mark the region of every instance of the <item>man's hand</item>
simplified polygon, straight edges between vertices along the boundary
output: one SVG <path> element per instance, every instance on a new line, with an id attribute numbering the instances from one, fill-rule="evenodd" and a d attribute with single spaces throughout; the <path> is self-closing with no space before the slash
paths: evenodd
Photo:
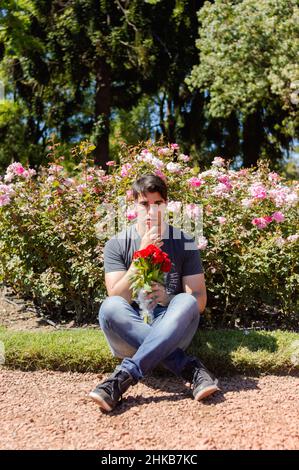
<path id="1" fill-rule="evenodd" d="M 160 248 L 164 243 L 161 239 L 161 235 L 159 227 L 154 226 L 151 228 L 146 227 L 146 230 L 141 240 L 139 250 L 141 250 L 147 247 L 148 245 L 152 244 Z"/>
<path id="2" fill-rule="evenodd" d="M 152 292 L 147 295 L 147 298 L 153 299 L 152 300 L 151 304 L 150 302 L 150 307 L 155 308 L 158 303 L 164 306 L 168 305 L 170 301 L 170 298 L 166 291 L 165 286 L 159 283 L 155 282 L 151 283 L 152 288 Z"/>

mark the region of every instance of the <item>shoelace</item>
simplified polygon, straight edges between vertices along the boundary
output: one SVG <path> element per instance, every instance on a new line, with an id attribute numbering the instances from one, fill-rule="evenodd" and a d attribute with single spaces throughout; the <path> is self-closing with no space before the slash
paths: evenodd
<path id="1" fill-rule="evenodd" d="M 204 377 L 202 375 L 200 370 L 198 369 L 197 369 L 194 374 L 193 379 L 193 384 L 192 384 L 194 388 L 195 383 L 198 384 L 202 383 L 204 379 Z"/>
<path id="2" fill-rule="evenodd" d="M 121 392 L 119 387 L 118 378 L 116 377 L 112 377 L 114 378 L 109 378 L 103 383 L 99 385 L 98 385 L 97 389 L 102 390 L 103 390 L 110 395 L 111 395 L 112 399 L 114 399 L 115 392 L 118 390 L 120 396 L 121 396 Z M 117 386 L 117 390 L 116 388 Z"/>
<path id="3" fill-rule="evenodd" d="M 201 366 L 202 367 L 197 368 L 194 374 L 193 381 L 193 385 L 196 381 L 196 383 L 200 384 L 204 381 L 214 381 L 214 377 L 209 373 L 205 367 Z"/>

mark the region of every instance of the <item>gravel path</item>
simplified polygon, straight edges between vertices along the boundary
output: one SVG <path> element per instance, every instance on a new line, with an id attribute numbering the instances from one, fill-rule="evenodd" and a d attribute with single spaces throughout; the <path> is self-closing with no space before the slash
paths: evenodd
<path id="1" fill-rule="evenodd" d="M 0 449 L 164 449 L 168 450 L 199 449 L 299 449 L 299 377 L 281 376 L 264 376 L 260 378 L 248 378 L 240 376 L 222 379 L 220 383 L 224 393 L 218 393 L 202 402 L 196 402 L 190 398 L 185 386 L 173 378 L 150 378 L 129 389 L 125 396 L 123 404 L 111 414 L 102 413 L 94 402 L 87 397 L 88 392 L 105 377 L 94 374 L 67 373 L 46 371 L 30 372 L 14 371 L 2 369 L 0 373 L 0 412 L 1 420 Z"/>

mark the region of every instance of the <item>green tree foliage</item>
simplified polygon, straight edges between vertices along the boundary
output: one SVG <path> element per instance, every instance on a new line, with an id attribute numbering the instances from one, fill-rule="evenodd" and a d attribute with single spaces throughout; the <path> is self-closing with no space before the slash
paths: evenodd
<path id="1" fill-rule="evenodd" d="M 45 148 L 50 135 L 55 132 L 58 140 L 64 144 L 66 157 L 75 142 L 87 139 L 95 144 L 94 159 L 96 164 L 104 166 L 107 161 L 117 157 L 120 141 L 125 140 L 135 145 L 137 140 L 158 139 L 162 136 L 169 142 L 178 142 L 183 152 L 192 154 L 200 165 L 207 163 L 217 154 L 229 159 L 242 158 L 244 166 L 250 166 L 261 156 L 266 156 L 274 162 L 281 160 L 282 151 L 289 148 L 298 131 L 297 103 L 298 99 L 298 83 L 295 55 L 298 45 L 296 19 L 299 13 L 294 1 L 217 1 L 213 4 L 202 0 L 153 0 L 147 1 L 129 0 L 2 0 L 0 14 L 0 80 L 4 82 L 7 100 L 0 102 L 0 172 L 13 160 L 27 162 L 35 168 L 44 163 Z M 200 49 L 200 65 L 196 43 L 199 29 L 200 36 L 197 45 Z"/>
<path id="2" fill-rule="evenodd" d="M 34 3 L 28 0 L 5 0 L 1 2 L 0 19 L 0 79 L 5 91 L 5 96 L 10 98 L 0 100 L 0 168 L 5 167 L 12 160 L 30 161 L 31 166 L 42 159 L 42 152 L 38 143 L 43 134 L 44 126 L 42 115 L 43 102 L 41 90 L 39 83 L 43 69 L 40 57 L 43 51 L 43 42 L 32 34 L 30 18 L 34 15 Z"/>
<path id="3" fill-rule="evenodd" d="M 209 98 L 208 109 L 210 115 L 217 118 L 227 118 L 237 113 L 242 133 L 244 164 L 255 163 L 260 153 L 272 153 L 272 158 L 281 156 L 281 146 L 288 149 L 299 128 L 298 112 L 299 70 L 298 61 L 299 39 L 299 8 L 296 0 L 239 0 L 235 1 L 217 0 L 213 2 L 206 2 L 198 15 L 200 23 L 198 44 L 200 63 L 195 66 L 187 82 L 191 89 L 204 89 Z"/>
<path id="4" fill-rule="evenodd" d="M 141 80 L 144 87 L 155 91 L 155 81 L 148 85 L 151 67 L 157 56 L 153 43 L 146 12 L 142 11 L 143 3 L 136 2 L 77 0 L 72 2 L 48 1 L 24 1 L 6 0 L 3 6 L 1 24 L 2 75 L 6 77 L 6 90 L 11 91 L 23 108 L 27 141 L 34 144 L 43 143 L 51 131 L 55 131 L 63 142 L 78 139 L 87 134 L 96 143 L 95 158 L 96 163 L 105 163 L 108 158 L 108 144 L 111 107 L 128 108 L 135 104 L 141 93 Z"/>
<path id="5" fill-rule="evenodd" d="M 159 121 L 156 138 L 162 134 L 172 141 L 178 140 L 185 142 L 198 140 L 196 126 L 190 127 L 190 122 L 197 121 L 201 130 L 203 121 L 196 118 L 200 112 L 198 93 L 189 92 L 183 80 L 191 70 L 196 58 L 197 11 L 202 5 L 202 1 L 178 1 L 170 0 L 159 2 L 74 0 L 70 2 L 33 0 L 20 2 L 6 0 L 3 7 L 1 40 L 3 55 L 2 70 L 6 78 L 6 89 L 13 92 L 18 103 L 22 106 L 27 143 L 33 145 L 44 144 L 50 132 L 55 131 L 62 142 L 70 142 L 87 136 L 96 144 L 95 163 L 104 163 L 108 158 L 108 139 L 111 123 L 116 115 L 121 117 L 135 108 L 141 109 L 145 99 L 155 100 Z M 35 147 L 30 160 L 31 166 L 40 155 Z"/>

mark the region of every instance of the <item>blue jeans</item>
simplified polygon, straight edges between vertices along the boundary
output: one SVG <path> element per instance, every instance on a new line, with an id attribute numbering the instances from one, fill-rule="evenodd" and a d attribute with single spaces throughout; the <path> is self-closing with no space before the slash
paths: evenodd
<path id="1" fill-rule="evenodd" d="M 139 308 L 136 303 L 130 304 L 122 296 L 109 296 L 103 302 L 99 311 L 99 322 L 113 355 L 124 359 L 119 367 L 130 373 L 135 379 L 140 380 L 156 366 L 160 364 L 178 376 L 191 359 L 184 351 L 189 346 L 198 327 L 200 316 L 197 300 L 191 294 L 181 293 L 173 297 L 168 306 L 157 305 L 154 310 L 154 319 L 151 325 L 146 324 L 139 315 Z"/>

